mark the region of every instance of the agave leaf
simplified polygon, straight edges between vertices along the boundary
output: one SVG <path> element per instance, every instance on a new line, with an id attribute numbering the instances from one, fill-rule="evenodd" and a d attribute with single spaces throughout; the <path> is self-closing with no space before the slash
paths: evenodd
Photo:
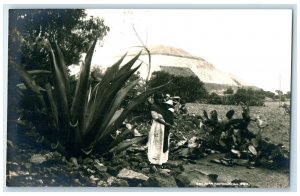
<path id="1" fill-rule="evenodd" d="M 84 110 L 85 105 L 88 94 L 89 80 L 89 76 L 91 64 L 92 56 L 97 42 L 97 38 L 93 43 L 88 52 L 87 53 L 84 64 L 81 67 L 79 78 L 77 82 L 75 93 L 71 109 L 71 122 L 73 125 L 79 123 L 79 127 L 83 122 L 81 121 L 83 120 Z"/>
<path id="2" fill-rule="evenodd" d="M 91 144 L 95 146 L 101 145 L 101 140 L 107 136 L 107 135 L 111 134 L 117 130 L 121 125 L 131 111 L 135 109 L 138 105 L 145 101 L 149 96 L 155 92 L 160 90 L 170 83 L 171 82 L 169 82 L 165 84 L 148 90 L 139 95 L 132 100 L 124 109 L 121 115 L 109 126 L 103 131 L 102 132 L 98 137 L 94 138 L 94 140 Z"/>
<path id="3" fill-rule="evenodd" d="M 67 96 L 66 92 L 66 88 L 64 84 L 65 78 L 64 80 L 64 75 L 60 69 L 54 52 L 52 48 L 50 46 L 50 51 L 52 58 L 52 66 L 54 74 L 55 80 L 55 86 L 56 94 L 58 102 L 56 103 L 60 104 L 58 106 L 59 114 L 62 118 L 61 119 L 64 121 L 60 123 L 64 128 L 68 123 L 69 125 L 70 120 L 69 105 Z"/>
<path id="4" fill-rule="evenodd" d="M 128 93 L 131 90 L 136 86 L 139 80 L 139 79 L 136 80 L 131 82 L 124 88 L 119 91 L 116 95 L 111 107 L 109 108 L 106 116 L 102 120 L 102 122 L 97 135 L 96 137 L 100 137 L 98 136 L 101 135 L 102 131 L 100 130 L 105 130 L 106 127 L 109 126 L 109 122 L 110 124 L 114 121 L 112 121 L 114 115 L 118 109 L 122 102 L 122 101 Z M 121 114 L 120 112 L 119 116 Z"/>
<path id="5" fill-rule="evenodd" d="M 66 89 L 67 94 L 68 96 L 70 92 L 69 81 L 67 66 L 66 65 L 64 56 L 61 50 L 56 41 L 55 40 L 54 44 L 56 55 L 57 60 L 59 67 L 60 70 L 63 75 L 64 84 Z"/>
<path id="6" fill-rule="evenodd" d="M 117 73 L 119 72 L 120 66 L 127 54 L 126 52 L 121 58 L 108 69 L 107 70 L 105 74 L 102 79 L 102 81 L 106 81 L 108 82 L 114 79 L 115 78 Z"/>
<path id="7" fill-rule="evenodd" d="M 133 138 L 129 140 L 124 141 L 120 143 L 116 146 L 108 151 L 111 153 L 114 153 L 115 154 L 120 152 L 126 149 L 134 144 L 138 143 L 146 139 L 144 138 L 146 137 L 137 137 Z"/>
<path id="8" fill-rule="evenodd" d="M 26 71 L 31 75 L 46 74 L 52 74 L 52 72 L 47 70 L 29 70 L 31 71 Z"/>
<path id="9" fill-rule="evenodd" d="M 58 127 L 58 114 L 56 104 L 53 96 L 51 87 L 50 83 L 47 83 L 45 86 L 45 87 L 48 97 L 50 104 L 51 109 L 54 120 L 54 123 L 55 127 Z"/>
<path id="10" fill-rule="evenodd" d="M 119 107 L 124 99 L 127 95 L 129 92 L 130 91 L 137 85 L 140 79 L 136 79 L 138 80 L 135 80 L 129 83 L 126 87 L 121 89 L 117 94 L 113 104 L 110 111 L 111 115 L 110 113 L 111 117 Z M 110 121 L 108 125 L 109 125 L 114 121 Z M 114 118 L 108 118 L 112 120 Z"/>
<path id="11" fill-rule="evenodd" d="M 101 103 L 97 109 L 97 113 L 94 114 L 94 118 L 91 123 L 91 128 L 87 130 L 87 133 L 85 141 L 90 141 L 95 139 L 95 136 L 101 135 L 101 134 L 104 130 L 105 129 L 101 129 L 105 127 L 104 123 L 108 123 L 109 121 L 110 120 L 105 120 L 106 116 L 102 114 L 107 114 L 113 103 L 113 101 L 116 96 L 117 92 L 121 89 L 124 84 L 129 78 L 139 67 L 139 66 L 134 69 L 130 70 L 129 72 L 125 73 L 114 81 L 108 86 L 106 90 L 104 95 L 102 95 L 102 99 Z M 99 126 L 100 128 L 100 130 L 99 131 Z"/>
<path id="12" fill-rule="evenodd" d="M 96 122 L 98 122 L 97 126 L 98 126 L 99 129 L 99 123 L 101 123 L 101 118 L 103 117 L 104 111 L 106 111 L 107 107 L 110 107 L 111 105 L 112 100 L 114 99 L 115 95 L 118 91 L 128 79 L 139 67 L 139 66 L 132 70 L 128 71 L 117 78 L 116 77 L 116 73 L 110 71 L 112 70 L 116 70 L 117 69 L 113 67 L 118 67 L 122 61 L 125 57 L 125 54 L 105 75 L 97 88 L 97 91 L 94 91 L 91 101 L 89 103 L 86 115 L 87 121 L 85 127 L 86 128 L 85 132 L 88 132 L 94 128 Z M 93 133 L 94 135 L 95 133 L 96 129 Z M 88 115 L 93 115 L 91 116 L 87 116 Z M 109 103 L 106 102 L 111 102 Z"/>
<path id="13" fill-rule="evenodd" d="M 123 112 L 124 108 L 121 108 L 116 111 L 115 112 L 110 120 L 108 124 L 109 125 L 115 121 L 121 114 Z"/>
<path id="14" fill-rule="evenodd" d="M 104 94 L 103 92 L 106 87 L 114 77 L 117 72 L 118 72 L 120 64 L 121 64 L 125 57 L 127 53 L 126 53 L 115 63 L 106 71 L 100 83 L 97 84 L 92 91 L 92 93 L 88 102 L 87 108 L 85 112 L 85 124 L 83 125 L 84 129 L 88 129 L 89 126 L 92 120 L 93 115 L 90 115 L 95 113 L 97 106 L 97 104 L 101 103 L 101 95 L 105 95 Z"/>
<path id="15" fill-rule="evenodd" d="M 95 99 L 98 92 L 102 92 L 103 95 L 104 93 L 104 91 L 111 82 L 111 81 L 115 79 L 117 73 L 118 73 L 120 65 L 123 61 L 127 54 L 126 52 L 122 57 L 107 70 L 104 75 L 100 83 L 101 84 L 96 85 L 96 86 L 93 90 L 91 98 L 88 104 L 88 108 L 87 111 L 91 114 L 93 114 L 97 107 L 95 107 Z M 101 100 L 97 99 L 97 102 L 101 104 Z M 88 122 L 87 124 L 89 124 Z"/>
<path id="16" fill-rule="evenodd" d="M 129 61 L 123 66 L 121 68 L 119 72 L 118 73 L 119 76 L 122 75 L 127 72 L 131 70 L 131 68 L 137 60 L 141 54 L 142 51 L 141 50 L 138 54 Z"/>
<path id="17" fill-rule="evenodd" d="M 25 69 L 18 64 L 10 60 L 9 62 L 13 67 L 21 78 L 32 92 L 34 92 L 36 96 L 37 96 L 41 103 L 44 111 L 45 109 L 46 111 L 47 107 L 45 101 L 40 91 L 42 89 L 41 87 L 37 85 L 35 81 Z"/>

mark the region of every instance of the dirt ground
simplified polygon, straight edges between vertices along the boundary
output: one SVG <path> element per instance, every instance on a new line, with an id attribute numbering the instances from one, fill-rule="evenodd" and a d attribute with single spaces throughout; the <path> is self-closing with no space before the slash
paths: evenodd
<path id="1" fill-rule="evenodd" d="M 188 171 L 198 170 L 208 174 L 217 174 L 220 181 L 225 182 L 231 182 L 234 180 L 240 180 L 249 183 L 251 186 L 259 188 L 280 188 L 280 189 L 289 187 L 289 170 L 284 169 L 276 170 L 270 170 L 270 169 L 255 167 L 257 168 L 250 169 L 244 166 L 239 166 L 235 165 L 231 167 L 226 166 L 210 162 L 211 159 L 220 158 L 224 155 L 218 154 L 210 155 L 208 157 L 197 160 L 195 164 L 190 164 L 185 166 L 185 169 Z"/>

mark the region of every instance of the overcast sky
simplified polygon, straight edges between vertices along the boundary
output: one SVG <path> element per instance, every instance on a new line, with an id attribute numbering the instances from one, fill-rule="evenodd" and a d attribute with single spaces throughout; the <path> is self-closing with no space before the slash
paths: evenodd
<path id="1" fill-rule="evenodd" d="M 235 10 L 225 9 L 193 9 L 161 10 L 157 9 L 147 10 L 105 10 L 86 10 L 91 15 L 103 17 L 106 25 L 112 28 L 105 38 L 103 48 L 98 47 L 93 60 L 93 64 L 100 64 L 112 55 L 117 53 L 122 49 L 142 44 L 135 34 L 132 26 L 133 24 L 140 37 L 147 45 L 160 44 L 181 48 L 193 55 L 201 57 L 215 66 L 220 69 L 233 74 L 240 78 L 249 84 L 258 86 L 266 90 L 274 91 L 279 88 L 285 92 L 290 90 L 291 62 L 291 43 L 292 21 L 292 14 L 291 10 L 278 9 L 261 10 L 239 9 Z"/>

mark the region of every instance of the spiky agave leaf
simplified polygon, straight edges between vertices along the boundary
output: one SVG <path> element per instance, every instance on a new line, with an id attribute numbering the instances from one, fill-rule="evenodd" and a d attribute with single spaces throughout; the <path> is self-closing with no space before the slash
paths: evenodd
<path id="1" fill-rule="evenodd" d="M 119 71 L 119 66 L 125 57 L 126 54 L 121 57 L 121 59 L 117 62 L 109 69 L 108 69 L 100 83 L 100 84 L 95 87 L 96 90 L 93 93 L 86 112 L 86 117 L 87 119 L 85 127 L 85 132 L 89 134 L 88 138 L 94 136 L 99 128 L 101 122 L 105 109 L 110 106 L 115 95 L 122 87 L 126 81 L 138 68 L 131 70 L 130 69 L 133 65 L 140 54 L 137 55 L 132 59 L 125 64 L 121 75 Z M 97 122 L 98 128 L 94 129 Z M 126 72 L 123 70 L 127 70 Z M 92 133 L 88 132 L 92 131 Z"/>
<path id="2" fill-rule="evenodd" d="M 49 46 L 52 59 L 52 67 L 55 80 L 54 84 L 55 88 L 57 101 L 58 107 L 57 106 L 60 121 L 59 123 L 62 129 L 66 128 L 70 121 L 70 115 L 68 97 L 67 97 L 64 74 L 61 69 L 59 64 L 58 63 L 57 55 L 55 55 L 55 52 L 57 52 L 55 48 L 52 48 L 53 43 L 50 43 Z M 60 57 L 63 58 L 65 57 Z"/>
<path id="3" fill-rule="evenodd" d="M 98 106 L 101 102 L 103 97 L 101 95 L 105 94 L 104 93 L 104 90 L 108 88 L 107 87 L 112 79 L 114 78 L 116 73 L 118 72 L 120 64 L 121 64 L 124 59 L 126 55 L 125 53 L 115 64 L 114 64 L 106 71 L 100 83 L 97 84 L 92 91 L 91 96 L 88 102 L 88 104 L 85 111 L 85 121 L 83 127 L 84 133 L 85 131 L 90 129 L 92 123 L 93 117 L 94 116 L 90 114 L 95 114 L 95 113 L 97 110 Z"/>
<path id="4" fill-rule="evenodd" d="M 96 136 L 100 135 L 104 130 L 99 128 L 103 127 L 103 122 L 109 123 L 108 122 L 108 120 L 104 120 L 110 109 L 112 105 L 117 93 L 134 72 L 139 68 L 139 66 L 135 68 L 126 73 L 125 73 L 121 76 L 120 76 L 110 83 L 110 84 L 106 90 L 105 88 L 104 92 L 102 92 L 106 94 L 102 95 L 102 100 L 97 109 L 97 113 L 94 114 L 94 124 L 91 125 L 91 129 L 86 131 L 88 132 L 87 133 L 84 140 L 87 141 L 94 140 Z"/>
<path id="5" fill-rule="evenodd" d="M 106 130 L 107 126 L 108 126 L 113 122 L 112 119 L 115 119 L 119 117 L 119 116 L 114 116 L 119 108 L 123 100 L 129 92 L 131 90 L 138 84 L 139 80 L 140 79 L 138 79 L 131 82 L 125 87 L 120 90 L 119 91 L 116 95 L 111 105 L 111 106 L 108 110 L 107 114 L 104 119 L 103 117 L 102 123 L 96 136 L 95 137 L 96 140 L 99 140 L 99 136 L 100 137 L 105 133 L 102 131 Z M 122 114 L 120 113 L 118 113 L 118 115 Z"/>
<path id="6" fill-rule="evenodd" d="M 127 72 L 131 70 L 132 67 L 135 63 L 141 54 L 142 51 L 141 50 L 138 54 L 129 61 L 123 66 L 121 67 L 118 73 L 118 76 L 120 76 Z"/>
<path id="7" fill-rule="evenodd" d="M 52 91 L 52 85 L 51 87 L 50 83 L 47 83 L 45 86 L 45 87 L 48 97 L 51 109 L 54 120 L 54 124 L 57 129 L 58 126 L 58 118 L 57 105 L 53 96 Z"/>
<path id="8" fill-rule="evenodd" d="M 59 63 L 59 68 L 63 76 L 64 83 L 66 90 L 67 96 L 71 95 L 70 94 L 69 80 L 67 66 L 65 62 L 65 59 L 63 54 L 61 50 L 56 41 L 55 40 L 53 44 L 55 48 L 55 54 L 57 59 L 58 65 Z"/>
<path id="9" fill-rule="evenodd" d="M 101 146 L 102 139 L 106 137 L 107 135 L 111 134 L 117 130 L 121 125 L 122 123 L 127 117 L 131 111 L 135 109 L 135 108 L 146 100 L 149 96 L 165 87 L 165 86 L 169 84 L 169 82 L 165 84 L 148 90 L 142 93 L 133 99 L 124 109 L 120 116 L 111 124 L 107 127 L 106 128 L 100 136 L 96 138 L 97 139 L 92 142 L 92 145 L 96 146 L 100 145 Z"/>
<path id="10" fill-rule="evenodd" d="M 47 70 L 28 70 L 30 71 L 26 71 L 31 75 L 35 75 L 46 74 L 52 74 L 52 72 Z"/>
<path id="11" fill-rule="evenodd" d="M 141 142 L 146 139 L 144 138 L 146 137 L 136 137 L 129 140 L 126 140 L 119 143 L 118 145 L 114 147 L 109 150 L 109 153 L 113 153 L 115 154 L 121 152 L 134 144 Z"/>
<path id="12" fill-rule="evenodd" d="M 47 107 L 45 101 L 40 91 L 41 91 L 42 88 L 36 84 L 35 80 L 32 77 L 25 69 L 18 64 L 10 60 L 9 62 L 13 67 L 21 78 L 32 92 L 37 96 L 41 103 L 44 111 L 45 109 L 46 111 Z"/>
<path id="13" fill-rule="evenodd" d="M 89 80 L 89 76 L 92 58 L 97 41 L 97 40 L 98 39 L 94 40 L 92 45 L 89 49 L 86 56 L 84 63 L 81 67 L 81 68 L 78 81 L 77 80 L 76 88 L 72 105 L 71 110 L 71 122 L 74 126 L 74 124 L 83 123 L 82 121 L 80 122 L 78 121 L 83 120 L 83 118 L 85 105 L 88 94 Z"/>
<path id="14" fill-rule="evenodd" d="M 120 90 L 117 94 L 114 101 L 110 111 L 110 115 L 108 116 L 111 116 L 109 123 L 104 127 L 111 125 L 113 121 L 110 120 L 114 119 L 111 117 L 114 116 L 116 111 L 117 111 L 121 104 L 124 99 L 133 88 L 137 85 L 140 80 L 141 79 L 137 79 L 131 82 L 125 87 Z"/>

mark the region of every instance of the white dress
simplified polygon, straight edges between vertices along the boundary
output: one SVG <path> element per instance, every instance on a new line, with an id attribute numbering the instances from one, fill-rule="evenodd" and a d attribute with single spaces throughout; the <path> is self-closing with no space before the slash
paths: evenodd
<path id="1" fill-rule="evenodd" d="M 165 126 L 157 121 L 156 119 L 161 118 L 159 119 L 164 120 L 161 114 L 158 113 L 154 111 L 151 111 L 152 120 L 152 124 L 151 129 L 149 133 L 148 144 L 148 158 L 151 164 L 153 164 L 162 165 L 162 164 L 167 162 L 169 150 L 168 150 L 165 152 L 163 152 L 164 131 Z"/>

